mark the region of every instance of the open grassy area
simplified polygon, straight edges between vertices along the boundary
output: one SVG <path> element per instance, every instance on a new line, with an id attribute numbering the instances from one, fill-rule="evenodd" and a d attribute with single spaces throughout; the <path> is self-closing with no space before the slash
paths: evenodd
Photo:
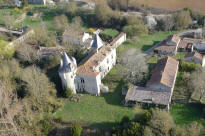
<path id="1" fill-rule="evenodd" d="M 118 34 L 120 33 L 116 30 L 114 29 L 105 29 L 100 33 L 102 33 L 106 35 L 111 36 L 113 38 Z"/>
<path id="2" fill-rule="evenodd" d="M 204 0 L 137 0 L 136 3 L 139 4 L 147 5 L 151 7 L 159 8 L 163 9 L 176 10 L 182 9 L 187 7 L 193 9 L 193 10 L 202 11 L 205 13 Z"/>
<path id="3" fill-rule="evenodd" d="M 138 114 L 142 113 L 143 111 L 142 109 L 138 108 L 136 108 L 124 107 L 121 103 L 123 99 L 121 92 L 122 83 L 117 75 L 116 67 L 114 67 L 104 80 L 104 83 L 110 87 L 110 92 L 106 94 L 102 94 L 100 97 L 96 96 L 93 96 L 89 94 L 79 94 L 77 95 L 81 98 L 79 102 L 69 102 L 71 101 L 66 102 L 64 106 L 57 112 L 55 113 L 55 117 L 59 117 L 63 119 L 65 121 L 75 121 L 79 122 L 84 123 L 87 125 L 105 127 L 111 127 L 116 123 L 120 121 L 124 116 L 129 116 L 127 117 L 133 118 Z"/>
<path id="4" fill-rule="evenodd" d="M 205 126 L 205 120 L 201 118 L 203 113 L 202 110 L 203 110 L 202 105 L 198 104 L 175 104 L 171 105 L 171 107 L 170 112 L 173 117 L 174 120 L 177 125 L 180 125 L 185 126 L 194 121 L 196 121 L 200 123 L 204 126 Z"/>
<path id="5" fill-rule="evenodd" d="M 122 48 L 121 49 L 122 51 L 127 50 L 131 48 L 136 48 L 142 51 L 145 51 L 152 47 L 154 45 L 168 37 L 170 35 L 175 34 L 180 32 L 176 31 L 173 31 L 171 32 L 158 32 L 153 34 L 142 36 L 139 37 L 136 42 L 134 42 L 130 40 L 129 40 L 123 44 L 125 45 L 120 47 Z"/>

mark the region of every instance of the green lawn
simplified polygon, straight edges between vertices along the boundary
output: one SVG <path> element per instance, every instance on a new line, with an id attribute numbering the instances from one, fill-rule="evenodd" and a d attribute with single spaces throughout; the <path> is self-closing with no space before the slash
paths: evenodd
<path id="1" fill-rule="evenodd" d="M 196 121 L 200 123 L 204 126 L 205 126 L 205 120 L 202 120 L 201 117 L 203 113 L 202 110 L 203 109 L 202 105 L 196 104 L 175 104 L 171 105 L 171 107 L 170 112 L 173 117 L 174 120 L 177 125 L 180 125 L 185 126 L 194 121 Z"/>
<path id="2" fill-rule="evenodd" d="M 71 101 L 66 102 L 64 106 L 57 112 L 55 113 L 55 117 L 59 117 L 63 119 L 65 121 L 75 121 L 87 124 L 88 125 L 104 127 L 111 127 L 116 123 L 120 121 L 124 116 L 127 116 L 133 119 L 138 112 L 139 114 L 143 112 L 143 110 L 139 108 L 134 108 L 124 107 L 121 103 L 123 99 L 121 92 L 122 83 L 118 77 L 117 74 L 116 68 L 113 68 L 109 74 L 108 74 L 103 82 L 111 88 L 110 93 L 104 94 L 100 97 L 87 94 L 83 94 L 83 96 L 82 97 L 79 93 L 78 95 L 80 98 L 80 102 L 69 102 Z"/>
<path id="3" fill-rule="evenodd" d="M 116 30 L 114 29 L 104 29 L 101 33 L 105 34 L 106 35 L 111 36 L 113 38 L 120 33 Z"/>
<path id="4" fill-rule="evenodd" d="M 137 42 L 134 42 L 129 40 L 129 41 L 124 43 L 124 46 L 122 46 L 122 50 L 127 50 L 131 48 L 136 48 L 142 50 L 140 51 L 145 51 L 152 47 L 154 45 L 168 37 L 170 35 L 178 33 L 178 31 L 174 31 L 170 32 L 158 32 L 153 34 L 142 36 L 140 36 L 137 40 Z"/>

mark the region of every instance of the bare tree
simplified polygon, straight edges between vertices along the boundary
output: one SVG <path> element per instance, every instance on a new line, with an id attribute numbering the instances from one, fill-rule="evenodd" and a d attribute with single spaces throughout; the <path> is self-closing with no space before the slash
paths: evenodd
<path id="1" fill-rule="evenodd" d="M 40 55 L 36 52 L 38 51 L 34 49 L 29 45 L 24 45 L 23 47 L 22 45 L 20 49 L 19 47 L 16 51 L 16 55 L 19 60 L 23 62 L 27 62 L 31 64 L 32 64 L 40 60 Z"/>
<path id="2" fill-rule="evenodd" d="M 64 15 L 56 16 L 54 19 L 54 24 L 59 31 L 63 31 L 68 25 L 68 21 L 67 17 L 63 14 Z"/>
<path id="3" fill-rule="evenodd" d="M 57 40 L 55 34 L 52 32 L 48 31 L 46 27 L 35 27 L 34 29 L 33 27 L 34 33 L 34 34 L 28 38 L 26 42 L 30 44 L 35 45 L 49 47 L 56 46 L 57 44 Z"/>

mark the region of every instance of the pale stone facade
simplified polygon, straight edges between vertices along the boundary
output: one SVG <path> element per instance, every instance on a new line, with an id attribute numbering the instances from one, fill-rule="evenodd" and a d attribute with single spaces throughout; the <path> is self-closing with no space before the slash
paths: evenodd
<path id="1" fill-rule="evenodd" d="M 88 33 L 73 32 L 68 30 L 65 30 L 64 35 L 63 33 L 62 39 L 64 44 L 68 43 L 68 44 L 80 46 L 84 46 L 88 48 L 91 47 L 91 46 L 93 42 L 92 35 L 91 35 Z"/>
<path id="2" fill-rule="evenodd" d="M 104 43 L 96 33 L 94 40 L 95 53 L 94 53 L 90 56 L 86 58 L 77 66 L 74 58 L 69 58 L 65 52 L 62 56 L 62 58 L 61 65 L 59 69 L 59 75 L 62 81 L 62 84 L 64 88 L 69 88 L 73 90 L 73 93 L 80 92 L 86 92 L 92 94 L 99 95 L 102 89 L 102 88 L 107 91 L 109 90 L 107 87 L 102 84 L 101 80 L 106 76 L 116 63 L 116 57 L 117 59 L 116 52 L 116 47 L 114 47 L 110 44 L 104 45 Z M 126 38 L 121 38 L 120 38 L 119 36 L 119 39 L 124 39 L 125 42 Z M 123 35 L 123 37 L 126 37 L 126 35 Z M 120 40 L 120 42 L 124 42 L 122 41 Z"/>

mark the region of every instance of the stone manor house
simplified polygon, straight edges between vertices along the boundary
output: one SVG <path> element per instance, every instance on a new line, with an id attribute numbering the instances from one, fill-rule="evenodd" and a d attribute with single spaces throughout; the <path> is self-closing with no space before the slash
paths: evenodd
<path id="1" fill-rule="evenodd" d="M 58 71 L 64 88 L 68 88 L 72 89 L 73 93 L 82 92 L 86 92 L 92 94 L 99 95 L 101 91 L 106 90 L 108 90 L 108 88 L 102 84 L 101 80 L 106 76 L 116 63 L 116 48 L 125 41 L 126 41 L 126 35 L 125 33 L 121 33 L 114 38 L 113 38 L 111 42 L 107 44 L 104 44 L 104 43 L 97 33 L 95 35 L 91 46 L 92 50 L 90 54 L 79 63 L 78 67 L 75 58 L 71 57 L 70 57 L 65 53 L 62 54 L 62 57 L 61 64 Z M 87 45 L 84 46 L 87 47 Z"/>

